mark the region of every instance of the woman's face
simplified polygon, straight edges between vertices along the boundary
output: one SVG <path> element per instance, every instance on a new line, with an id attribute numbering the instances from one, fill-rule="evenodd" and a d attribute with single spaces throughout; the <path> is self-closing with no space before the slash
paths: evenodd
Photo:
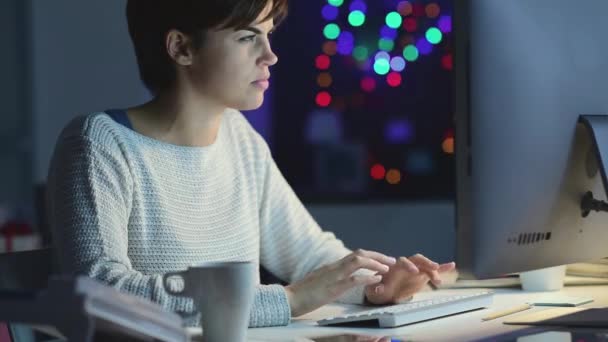
<path id="1" fill-rule="evenodd" d="M 241 110 L 249 110 L 259 108 L 263 102 L 264 94 L 269 85 L 270 72 L 269 67 L 277 63 L 278 59 L 271 49 L 269 39 L 269 35 L 274 27 L 273 19 L 261 22 L 268 12 L 270 5 L 249 28 L 241 30 L 228 29 L 217 31 L 209 31 L 206 35 L 202 47 L 194 52 L 192 63 L 186 72 L 186 76 L 197 92 L 216 101 L 220 105 Z"/>

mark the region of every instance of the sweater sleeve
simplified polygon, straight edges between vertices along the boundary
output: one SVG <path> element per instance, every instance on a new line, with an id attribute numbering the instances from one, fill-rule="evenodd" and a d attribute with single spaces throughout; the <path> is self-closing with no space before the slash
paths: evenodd
<path id="1" fill-rule="evenodd" d="M 285 281 L 292 282 L 300 280 L 313 271 L 325 265 L 337 261 L 352 252 L 332 233 L 323 231 L 294 192 L 278 168 L 267 148 L 266 170 L 263 185 L 263 194 L 260 217 L 261 237 L 261 262 L 272 273 Z M 346 292 L 338 301 L 345 303 L 364 304 L 364 287 L 356 287 Z M 356 273 L 371 273 L 371 271 L 360 270 Z"/>
<path id="2" fill-rule="evenodd" d="M 133 188 L 133 183 L 128 162 L 117 143 L 109 137 L 93 141 L 89 138 L 77 135 L 59 138 L 49 173 L 48 201 L 49 209 L 49 218 L 62 271 L 67 274 L 88 276 L 123 292 L 145 298 L 160 305 L 167 310 L 191 317 L 196 313 L 191 299 L 169 295 L 165 290 L 162 283 L 162 274 L 143 274 L 133 268 L 128 255 L 129 240 L 128 228 Z M 254 327 L 280 325 L 286 325 L 289 321 L 289 307 L 283 288 L 277 285 L 257 287 L 250 317 L 250 326 Z M 187 324 L 197 324 L 198 320 L 189 320 Z"/>

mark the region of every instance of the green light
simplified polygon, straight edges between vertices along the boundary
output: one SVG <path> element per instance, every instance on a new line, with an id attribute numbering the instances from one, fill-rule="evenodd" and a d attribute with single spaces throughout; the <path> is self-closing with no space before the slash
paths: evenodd
<path id="1" fill-rule="evenodd" d="M 442 40 L 443 36 L 441 31 L 438 28 L 432 27 L 427 30 L 426 35 L 427 40 L 431 43 L 437 45 L 435 44 L 439 44 Z"/>
<path id="2" fill-rule="evenodd" d="M 383 38 L 382 37 L 379 41 L 378 46 L 380 50 L 389 52 L 393 50 L 395 45 L 393 41 L 389 39 Z"/>
<path id="3" fill-rule="evenodd" d="M 343 3 L 345 1 L 341 0 L 328 0 L 328 3 L 333 6 L 338 7 L 340 7 Z"/>
<path id="4" fill-rule="evenodd" d="M 402 18 L 400 14 L 396 12 L 390 12 L 386 17 L 386 25 L 394 29 L 395 29 L 399 28 L 402 24 Z"/>
<path id="5" fill-rule="evenodd" d="M 404 48 L 403 55 L 406 60 L 410 62 L 413 62 L 417 60 L 419 56 L 419 52 L 415 45 L 409 45 Z"/>
<path id="6" fill-rule="evenodd" d="M 374 70 L 377 74 L 381 75 L 385 75 L 389 73 L 390 69 L 390 63 L 388 60 L 384 59 L 380 59 L 376 60 L 374 64 Z"/>
<path id="7" fill-rule="evenodd" d="M 367 48 L 363 46 L 357 46 L 353 51 L 353 56 L 357 61 L 361 62 L 365 61 L 368 57 L 369 56 L 369 52 Z"/>
<path id="8" fill-rule="evenodd" d="M 341 31 L 338 25 L 334 24 L 335 23 L 331 23 L 326 25 L 323 31 L 324 35 L 326 38 L 331 40 L 335 39 L 339 36 Z"/>
<path id="9" fill-rule="evenodd" d="M 348 17 L 349 22 L 352 26 L 357 27 L 361 26 L 365 23 L 366 17 L 364 13 L 358 10 L 351 12 Z"/>

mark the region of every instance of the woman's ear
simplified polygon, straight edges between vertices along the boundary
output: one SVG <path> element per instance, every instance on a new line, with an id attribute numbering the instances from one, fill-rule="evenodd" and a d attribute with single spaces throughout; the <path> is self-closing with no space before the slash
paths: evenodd
<path id="1" fill-rule="evenodd" d="M 172 59 L 179 65 L 186 66 L 191 65 L 193 61 L 193 57 L 191 45 L 191 40 L 188 36 L 177 30 L 170 30 L 166 37 L 166 48 L 167 52 Z"/>

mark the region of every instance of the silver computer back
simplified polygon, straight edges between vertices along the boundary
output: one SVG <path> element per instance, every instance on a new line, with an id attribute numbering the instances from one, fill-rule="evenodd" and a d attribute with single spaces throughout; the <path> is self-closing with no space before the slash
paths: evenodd
<path id="1" fill-rule="evenodd" d="M 608 256 L 608 213 L 593 213 L 585 219 L 581 216 L 580 201 L 586 191 L 592 190 L 597 198 L 607 200 L 590 142 L 584 129 L 576 126 L 580 114 L 608 114 L 608 8 L 607 0 L 455 0 L 455 59 L 457 123 L 456 151 L 457 159 L 457 260 L 465 274 L 481 278 L 604 257 Z"/>

